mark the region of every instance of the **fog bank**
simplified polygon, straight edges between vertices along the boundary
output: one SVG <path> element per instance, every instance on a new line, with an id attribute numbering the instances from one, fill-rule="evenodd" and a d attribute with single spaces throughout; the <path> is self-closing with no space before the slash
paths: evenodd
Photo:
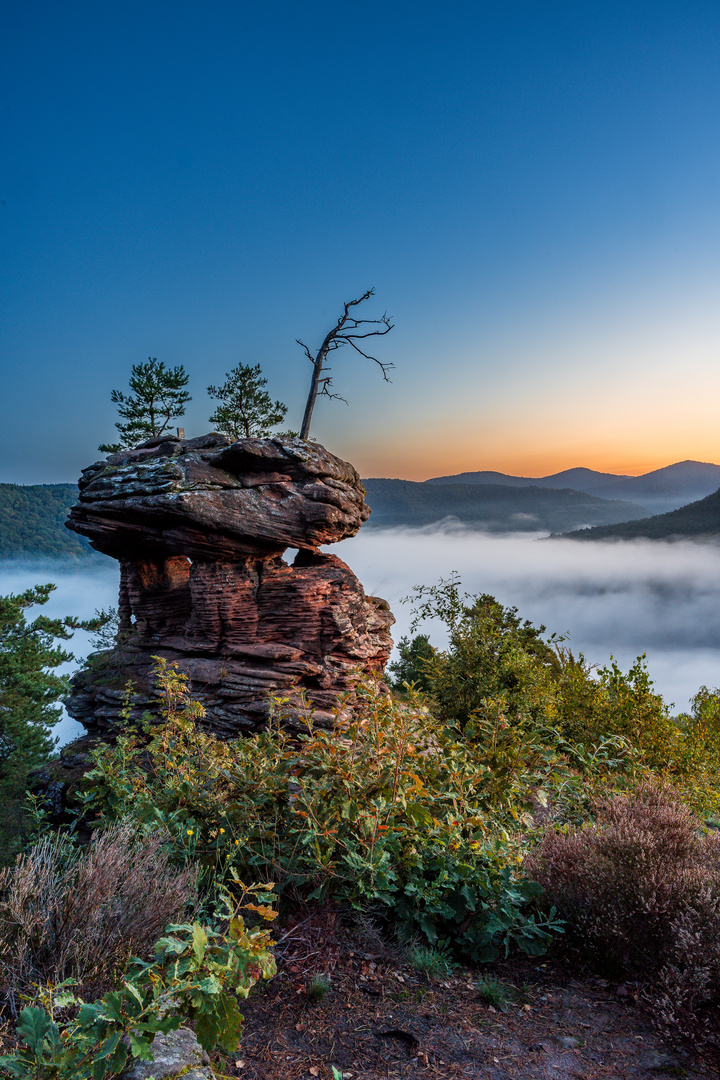
<path id="1" fill-rule="evenodd" d="M 368 593 L 387 598 L 398 621 L 392 631 L 396 642 L 410 629 L 411 606 L 400 602 L 416 584 L 433 584 L 453 571 L 459 572 L 465 592 L 491 594 L 504 604 L 516 606 L 521 616 L 569 638 L 569 646 L 595 663 L 605 664 L 612 653 L 626 670 L 638 655 L 646 651 L 651 675 L 664 698 L 683 710 L 700 685 L 720 686 L 720 545 L 687 542 L 669 543 L 638 541 L 620 543 L 543 540 L 523 534 L 496 536 L 460 529 L 368 530 L 332 549 L 354 569 Z M 423 628 L 435 644 L 443 644 L 442 628 L 431 624 Z"/>
<path id="2" fill-rule="evenodd" d="M 465 592 L 494 594 L 503 604 L 517 606 L 520 616 L 546 626 L 548 631 L 568 635 L 570 648 L 603 665 L 612 653 L 626 671 L 638 655 L 646 651 L 651 675 L 666 700 L 682 710 L 701 684 L 720 687 L 720 545 L 639 541 L 617 543 L 538 539 L 527 534 L 489 535 L 461 529 L 422 529 L 362 530 L 358 536 L 328 548 L 351 566 L 368 593 L 388 599 L 397 621 L 392 633 L 396 642 L 410 630 L 411 606 L 400 602 L 416 584 L 433 584 L 457 570 Z M 109 558 L 106 565 L 79 568 L 63 563 L 0 563 L 0 594 L 23 592 L 35 584 L 54 582 L 58 588 L 46 605 L 28 613 L 91 618 L 97 609 L 117 606 L 118 564 Z M 88 634 L 78 630 L 68 646 L 78 660 L 92 650 Z M 63 743 L 81 732 L 82 728 L 65 716 L 56 729 Z M 423 627 L 437 646 L 445 643 L 440 625 Z"/>

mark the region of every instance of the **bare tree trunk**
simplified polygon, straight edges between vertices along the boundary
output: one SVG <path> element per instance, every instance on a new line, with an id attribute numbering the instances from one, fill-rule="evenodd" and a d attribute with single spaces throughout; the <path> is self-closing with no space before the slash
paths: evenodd
<path id="1" fill-rule="evenodd" d="M 337 327 L 332 330 L 326 337 L 316 357 L 312 361 L 314 369 L 300 433 L 300 438 L 306 440 L 308 439 L 312 414 L 321 383 L 321 376 L 331 338 L 336 333 Z"/>
<path id="2" fill-rule="evenodd" d="M 375 357 L 363 351 L 355 342 L 373 336 L 383 336 L 394 327 L 386 313 L 379 319 L 358 319 L 351 314 L 351 309 L 359 305 L 373 295 L 375 289 L 369 289 L 360 297 L 344 304 L 344 311 L 333 328 L 327 334 L 317 354 L 313 356 L 308 347 L 301 340 L 297 339 L 314 368 L 300 433 L 300 439 L 308 440 L 311 420 L 318 393 L 344 401 L 339 395 L 330 392 L 329 387 L 333 384 L 330 377 L 321 378 L 329 352 L 348 344 L 363 357 L 373 360 L 381 369 L 384 380 L 389 381 L 387 371 L 394 366 L 390 363 L 383 363 Z M 382 327 L 382 329 L 368 329 L 361 332 L 361 328 L 372 325 Z"/>

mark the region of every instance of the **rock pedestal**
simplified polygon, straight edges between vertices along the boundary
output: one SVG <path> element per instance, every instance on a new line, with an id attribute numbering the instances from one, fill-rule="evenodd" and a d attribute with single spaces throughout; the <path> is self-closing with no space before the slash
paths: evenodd
<path id="1" fill-rule="evenodd" d="M 268 717 L 271 694 L 287 699 L 285 714 L 300 721 L 311 705 L 316 723 L 330 723 L 341 698 L 351 703 L 356 684 L 363 675 L 382 674 L 393 644 L 388 630 L 394 621 L 385 600 L 366 596 L 359 581 L 343 561 L 317 549 L 355 534 L 370 514 L 357 471 L 318 445 L 291 438 L 231 440 L 216 434 L 193 440 L 154 439 L 131 451 L 119 452 L 83 471 L 79 502 L 71 511 L 67 526 L 89 538 L 94 547 L 120 561 L 119 632 L 117 648 L 97 655 L 75 679 L 66 709 L 92 733 L 111 735 L 120 725 L 126 683 L 132 682 L 131 718 L 153 709 L 152 656 L 173 660 L 190 677 L 193 695 L 207 707 L 207 724 L 219 735 L 230 736 L 262 726 Z M 288 548 L 299 549 L 291 566 L 281 557 Z"/>

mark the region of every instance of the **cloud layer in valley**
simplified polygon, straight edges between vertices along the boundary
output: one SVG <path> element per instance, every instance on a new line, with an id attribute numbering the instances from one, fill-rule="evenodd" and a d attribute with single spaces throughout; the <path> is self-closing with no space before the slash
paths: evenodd
<path id="1" fill-rule="evenodd" d="M 651 676 L 665 699 L 683 710 L 700 685 L 720 686 L 720 545 L 682 543 L 581 543 L 565 540 L 539 540 L 526 534 L 488 535 L 457 528 L 435 529 L 366 530 L 331 549 L 352 567 L 368 593 L 388 599 L 397 621 L 392 633 L 396 642 L 410 630 L 411 606 L 400 601 L 418 584 L 433 584 L 457 570 L 465 592 L 490 592 L 506 605 L 516 605 L 520 615 L 558 634 L 568 634 L 570 647 L 595 663 L 605 664 L 612 653 L 625 670 L 640 653 L 647 652 Z M 107 564 L 81 570 L 62 565 L 8 562 L 0 567 L 0 594 L 23 591 L 37 583 L 53 581 L 58 588 L 42 611 L 49 616 L 75 615 L 87 619 L 98 609 L 117 605 L 118 564 L 108 559 Z M 89 635 L 78 631 L 69 645 L 78 660 L 91 650 Z M 63 742 L 82 732 L 80 726 L 65 717 L 56 730 Z M 443 644 L 442 627 L 432 624 L 426 628 L 435 644 Z"/>
<path id="2" fill-rule="evenodd" d="M 398 622 L 392 630 L 396 641 L 410 630 L 411 607 L 400 602 L 416 584 L 433 584 L 457 570 L 465 592 L 493 594 L 504 604 L 516 606 L 521 616 L 546 625 L 548 632 L 569 635 L 569 646 L 595 663 L 607 663 L 611 653 L 626 670 L 640 653 L 647 652 L 651 675 L 665 698 L 681 710 L 701 684 L 720 685 L 720 545 L 683 542 L 579 543 L 563 539 L 544 540 L 521 534 L 494 536 L 465 530 L 429 528 L 422 530 L 368 530 L 332 549 L 357 573 L 367 592 L 387 598 Z M 433 641 L 442 644 L 442 628 L 430 625 L 427 629 Z"/>

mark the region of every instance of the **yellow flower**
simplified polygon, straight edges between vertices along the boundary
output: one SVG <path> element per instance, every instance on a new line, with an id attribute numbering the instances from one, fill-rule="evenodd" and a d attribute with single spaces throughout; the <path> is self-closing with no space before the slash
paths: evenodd
<path id="1" fill-rule="evenodd" d="M 193 830 L 192 829 L 188 829 L 187 831 L 187 835 L 190 836 L 194 835 L 193 834 Z"/>
<path id="2" fill-rule="evenodd" d="M 219 830 L 220 834 L 224 834 L 225 831 L 224 828 L 221 827 Z"/>
<path id="3" fill-rule="evenodd" d="M 234 843 L 235 843 L 235 846 L 239 846 L 240 841 L 238 840 L 240 839 L 236 839 Z"/>

